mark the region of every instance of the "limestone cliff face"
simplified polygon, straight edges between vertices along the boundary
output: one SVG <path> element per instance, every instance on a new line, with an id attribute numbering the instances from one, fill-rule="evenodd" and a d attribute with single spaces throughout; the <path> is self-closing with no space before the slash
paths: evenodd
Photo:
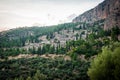
<path id="1" fill-rule="evenodd" d="M 74 19 L 73 18 L 73 22 L 83 22 L 92 23 L 99 20 L 104 19 L 105 19 L 104 28 L 105 30 L 110 29 L 115 26 L 118 26 L 120 29 L 120 0 L 106 0 L 104 1 L 100 4 L 94 8 L 82 14 Z"/>

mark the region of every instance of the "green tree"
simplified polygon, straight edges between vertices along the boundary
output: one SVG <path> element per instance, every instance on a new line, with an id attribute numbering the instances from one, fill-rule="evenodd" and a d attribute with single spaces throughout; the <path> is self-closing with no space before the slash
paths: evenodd
<path id="1" fill-rule="evenodd" d="M 120 33 L 120 29 L 117 27 L 113 27 L 111 31 L 111 37 L 113 41 L 118 41 L 118 36 Z"/>
<path id="2" fill-rule="evenodd" d="M 55 53 L 55 49 L 54 45 L 50 47 L 49 52 L 50 54 L 54 54 Z"/>
<path id="3" fill-rule="evenodd" d="M 78 32 L 75 36 L 76 36 L 76 40 L 78 40 L 79 36 Z"/>
<path id="4" fill-rule="evenodd" d="M 120 75 L 119 77 L 120 71 L 120 61 L 119 63 L 120 57 L 120 47 L 115 48 L 112 52 L 111 48 L 106 47 L 104 48 L 103 49 L 102 53 L 97 56 L 93 61 L 91 64 L 91 66 L 88 71 L 88 76 L 89 76 L 91 80 L 120 80 Z"/>
<path id="5" fill-rule="evenodd" d="M 38 52 L 36 53 L 41 55 L 42 54 L 42 50 L 41 47 L 38 47 L 37 51 Z"/>
<path id="6" fill-rule="evenodd" d="M 32 54 L 36 54 L 36 49 L 33 45 L 32 52 Z"/>

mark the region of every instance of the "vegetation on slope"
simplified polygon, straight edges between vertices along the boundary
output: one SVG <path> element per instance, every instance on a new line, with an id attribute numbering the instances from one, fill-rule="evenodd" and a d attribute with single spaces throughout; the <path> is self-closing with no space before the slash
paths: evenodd
<path id="1" fill-rule="evenodd" d="M 58 79 L 63 80 L 69 79 L 67 80 L 89 80 L 89 77 L 92 80 L 96 80 L 98 77 L 101 80 L 101 77 L 103 80 L 103 76 L 98 74 L 98 76 L 96 73 L 101 73 L 103 72 L 99 72 L 98 68 L 102 69 L 103 68 L 107 70 L 111 69 L 111 66 L 106 62 L 108 61 L 109 62 L 115 66 L 119 66 L 118 62 L 115 64 L 109 61 L 109 57 L 113 56 L 113 53 L 117 55 L 119 54 L 116 45 L 112 44 L 116 41 L 119 41 L 118 36 L 120 33 L 120 29 L 117 28 L 119 27 L 114 27 L 113 29 L 106 31 L 99 27 L 98 23 L 93 24 L 92 26 L 88 24 L 83 23 L 83 25 L 85 25 L 88 27 L 83 27 L 79 26 L 79 28 L 74 27 L 79 24 L 78 23 L 74 24 L 75 23 L 67 23 L 69 24 L 64 24 L 56 26 L 50 27 L 38 28 L 40 27 L 23 28 L 17 31 L 17 29 L 9 32 L 4 35 L 0 36 L 0 59 L 5 59 L 4 61 L 0 61 L 0 79 L 5 80 L 14 80 L 12 79 L 19 80 L 39 80 L 40 77 L 43 80 L 54 80 Z M 86 39 L 79 38 L 78 40 L 77 35 L 76 36 L 76 40 L 73 40 L 67 41 L 65 46 L 62 46 L 58 45 L 57 47 L 53 46 L 50 44 L 46 44 L 41 47 L 35 48 L 36 47 L 30 48 L 28 50 L 20 48 L 20 47 L 25 45 L 26 40 L 30 39 L 29 40 L 33 43 L 37 43 L 37 40 L 39 36 L 43 35 L 47 35 L 47 39 L 48 37 L 50 40 L 51 35 L 55 32 L 63 29 L 67 29 L 71 28 L 75 31 L 79 29 L 84 30 L 88 32 Z M 25 58 L 14 60 L 8 60 L 6 59 L 10 56 L 15 56 L 20 54 L 36 54 L 40 55 L 47 54 L 60 54 L 69 55 L 71 58 L 71 60 L 64 60 L 61 56 L 60 58 L 52 59 L 38 58 L 40 57 L 35 58 L 23 59 Z M 88 72 L 89 65 L 89 60 L 94 56 L 102 52 L 102 54 L 104 58 L 104 51 L 103 53 L 101 48 L 105 46 L 108 46 L 107 51 L 105 51 L 105 58 L 107 58 L 103 65 L 103 66 L 95 61 L 100 60 L 98 56 L 94 61 L 93 61 L 89 70 Z M 113 79 L 119 80 L 119 78 L 117 75 L 117 73 L 119 69 L 120 68 L 116 69 L 112 69 L 115 70 L 115 75 L 112 74 Z M 86 61 L 84 61 L 80 60 L 79 55 L 85 55 L 86 59 Z M 96 67 L 95 75 L 92 74 L 93 67 L 95 69 Z M 104 73 L 108 78 L 110 74 Z M 101 65 L 103 67 L 97 67 L 95 66 L 97 65 Z M 85 35 L 85 32 L 80 33 Z M 87 70 L 89 76 L 87 76 Z M 105 68 L 107 67 L 105 66 L 110 67 L 110 68 Z M 104 65 L 104 64 L 108 64 L 109 65 Z M 108 79 L 106 78 L 106 80 L 110 80 Z M 20 34 L 23 33 L 23 35 Z M 114 61 L 117 62 L 117 61 L 118 60 Z M 27 32 L 28 34 L 25 33 Z M 16 42 L 14 41 L 17 40 Z M 101 58 L 100 61 L 102 60 Z"/>
<path id="2" fill-rule="evenodd" d="M 102 53 L 97 56 L 91 63 L 91 66 L 88 71 L 88 74 L 91 80 L 120 80 L 120 75 L 119 77 L 120 71 L 120 61 L 119 63 L 120 57 L 120 43 L 116 42 L 118 43 L 114 43 L 111 45 L 103 48 Z"/>
<path id="3" fill-rule="evenodd" d="M 12 80 L 14 79 L 21 80 L 20 78 L 22 78 L 22 80 L 25 80 L 29 77 L 33 78 L 31 79 L 34 80 L 40 80 L 35 78 L 39 78 L 39 76 L 43 75 L 45 78 L 45 80 L 54 80 L 58 79 L 63 80 L 69 79 L 70 80 L 89 80 L 89 79 L 87 75 L 87 70 L 89 66 L 89 62 L 86 62 L 78 60 L 68 60 L 66 61 L 61 57 L 62 58 L 50 59 L 41 58 L 37 57 L 39 58 L 25 59 L 12 60 L 0 62 L 1 66 L 0 64 L 0 79 L 5 80 Z M 41 75 L 36 76 L 36 74 L 38 74 L 38 70 L 39 70 Z M 39 79 L 41 80 L 41 78 Z M 37 70 L 37 73 L 36 72 Z"/>

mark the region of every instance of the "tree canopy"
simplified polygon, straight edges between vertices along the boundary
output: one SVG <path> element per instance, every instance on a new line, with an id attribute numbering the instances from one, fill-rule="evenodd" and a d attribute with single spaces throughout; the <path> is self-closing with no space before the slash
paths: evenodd
<path id="1" fill-rule="evenodd" d="M 120 71 L 120 61 L 119 63 L 120 57 L 120 45 L 118 46 L 117 44 L 115 49 L 114 47 L 113 49 L 113 46 L 105 47 L 103 48 L 102 53 L 97 56 L 91 63 L 91 66 L 88 71 L 88 76 L 89 76 L 91 80 L 120 80 L 120 75 L 119 77 Z"/>

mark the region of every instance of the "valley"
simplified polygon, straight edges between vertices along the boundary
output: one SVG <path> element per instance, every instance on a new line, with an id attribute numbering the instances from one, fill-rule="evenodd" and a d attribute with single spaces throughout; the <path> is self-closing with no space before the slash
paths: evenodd
<path id="1" fill-rule="evenodd" d="M 104 0 L 104 1 L 91 10 L 87 11 L 73 19 L 72 22 L 55 25 L 47 26 L 38 26 L 24 27 L 16 28 L 5 31 L 0 32 L 0 80 L 120 80 L 119 73 L 120 75 L 120 61 L 119 63 L 120 57 L 120 36 L 119 13 L 120 15 L 119 9 L 120 1 L 118 0 Z"/>

